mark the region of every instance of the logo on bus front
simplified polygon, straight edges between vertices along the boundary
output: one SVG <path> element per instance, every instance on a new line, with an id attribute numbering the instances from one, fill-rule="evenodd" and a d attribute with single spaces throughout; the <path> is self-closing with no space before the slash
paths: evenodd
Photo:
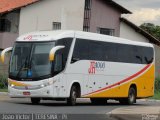
<path id="1" fill-rule="evenodd" d="M 30 40 L 28 41 L 32 40 L 36 40 L 40 38 L 43 39 L 41 38 L 48 37 L 48 35 L 29 35 L 23 38 L 25 40 Z"/>
<path id="2" fill-rule="evenodd" d="M 32 40 L 32 37 L 34 36 L 30 35 L 26 37 L 24 37 L 24 40 Z"/>
<path id="3" fill-rule="evenodd" d="M 96 74 L 96 71 L 103 71 L 105 68 L 105 62 L 101 62 L 91 61 L 90 64 L 90 68 L 88 69 L 88 73 L 91 74 Z"/>

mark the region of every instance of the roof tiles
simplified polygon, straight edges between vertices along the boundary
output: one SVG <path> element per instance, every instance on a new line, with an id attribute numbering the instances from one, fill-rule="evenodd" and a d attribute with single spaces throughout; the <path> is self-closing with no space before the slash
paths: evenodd
<path id="1" fill-rule="evenodd" d="M 39 1 L 37 0 L 0 0 L 0 14 L 8 12 L 9 11 L 13 11 L 11 10 L 17 9 L 22 7 L 33 3 Z"/>

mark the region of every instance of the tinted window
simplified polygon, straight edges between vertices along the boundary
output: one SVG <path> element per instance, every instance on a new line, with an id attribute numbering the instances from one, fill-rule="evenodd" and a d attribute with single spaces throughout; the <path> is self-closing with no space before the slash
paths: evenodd
<path id="1" fill-rule="evenodd" d="M 105 59 L 103 52 L 104 54 L 102 47 L 102 43 L 101 42 L 97 42 L 91 41 L 89 45 L 88 44 L 89 48 L 89 56 L 90 60 L 98 60 L 96 61 L 100 60 L 98 61 L 104 61 L 104 57 Z"/>
<path id="2" fill-rule="evenodd" d="M 73 54 L 72 59 L 83 60 L 88 60 L 89 58 L 89 41 L 87 40 L 81 40 L 77 39 L 75 45 Z"/>
<path id="3" fill-rule="evenodd" d="M 119 44 L 119 46 L 117 43 L 117 61 L 120 62 L 131 62 L 131 58 L 130 55 L 131 57 L 131 52 L 132 50 L 130 46 L 128 45 Z"/>
<path id="4" fill-rule="evenodd" d="M 106 61 L 111 61 L 116 62 L 117 58 L 117 48 L 116 44 L 108 43 L 104 43 L 103 41 L 102 45 L 103 43 L 102 47 L 103 51 L 103 60 Z"/>
<path id="5" fill-rule="evenodd" d="M 60 45 L 64 45 L 65 47 L 65 48 L 59 51 L 58 50 L 57 59 L 60 58 L 60 55 L 63 55 L 61 56 L 62 60 L 62 71 L 64 69 L 66 64 L 69 52 L 73 38 L 63 38 L 65 39 L 61 39 L 56 42 L 56 46 Z"/>
<path id="6" fill-rule="evenodd" d="M 143 53 L 143 63 L 145 64 L 149 64 L 153 62 L 153 53 L 154 55 L 153 50 L 152 48 L 143 47 L 142 49 Z"/>
<path id="7" fill-rule="evenodd" d="M 92 60 L 103 61 L 120 62 L 127 63 L 144 64 L 148 64 L 152 62 L 153 60 L 153 48 L 140 46 L 130 45 L 125 44 L 113 43 L 89 40 L 77 39 L 75 45 L 75 46 L 73 54 L 73 58 L 76 58 L 76 60 Z"/>
<path id="8" fill-rule="evenodd" d="M 143 64 L 143 58 L 142 47 L 138 46 L 130 46 L 131 50 L 130 54 L 130 58 L 131 58 L 129 62 L 132 63 Z"/>

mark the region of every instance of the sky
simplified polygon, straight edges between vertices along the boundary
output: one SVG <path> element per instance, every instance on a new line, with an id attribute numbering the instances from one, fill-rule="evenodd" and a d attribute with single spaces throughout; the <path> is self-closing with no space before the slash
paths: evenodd
<path id="1" fill-rule="evenodd" d="M 113 0 L 116 2 L 121 5 L 133 13 L 130 15 L 121 15 L 124 17 L 128 19 L 132 22 L 136 24 L 137 25 L 141 25 L 143 23 L 154 23 L 155 25 L 159 25 L 160 27 L 160 0 Z"/>

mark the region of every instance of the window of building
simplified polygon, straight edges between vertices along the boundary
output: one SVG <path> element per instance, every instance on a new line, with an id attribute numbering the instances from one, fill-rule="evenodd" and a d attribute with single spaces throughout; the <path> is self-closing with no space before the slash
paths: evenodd
<path id="1" fill-rule="evenodd" d="M 104 28 L 97 28 L 97 33 L 103 34 L 107 35 L 114 36 L 115 32 L 115 30 L 114 29 Z"/>
<path id="2" fill-rule="evenodd" d="M 84 20 L 83 27 L 83 31 L 89 32 L 90 30 L 90 25 L 91 11 L 91 0 L 85 0 L 85 6 L 84 10 L 85 8 L 84 13 Z"/>
<path id="3" fill-rule="evenodd" d="M 85 10 L 90 10 L 91 8 L 91 0 L 85 0 Z"/>
<path id="4" fill-rule="evenodd" d="M 60 30 L 61 28 L 61 22 L 53 22 L 53 30 Z"/>
<path id="5" fill-rule="evenodd" d="M 84 26 L 83 29 L 83 31 L 89 32 L 90 31 L 90 27 L 88 26 Z"/>
<path id="6" fill-rule="evenodd" d="M 11 22 L 7 19 L 0 19 L 0 31 L 5 32 L 10 32 L 11 26 Z"/>

